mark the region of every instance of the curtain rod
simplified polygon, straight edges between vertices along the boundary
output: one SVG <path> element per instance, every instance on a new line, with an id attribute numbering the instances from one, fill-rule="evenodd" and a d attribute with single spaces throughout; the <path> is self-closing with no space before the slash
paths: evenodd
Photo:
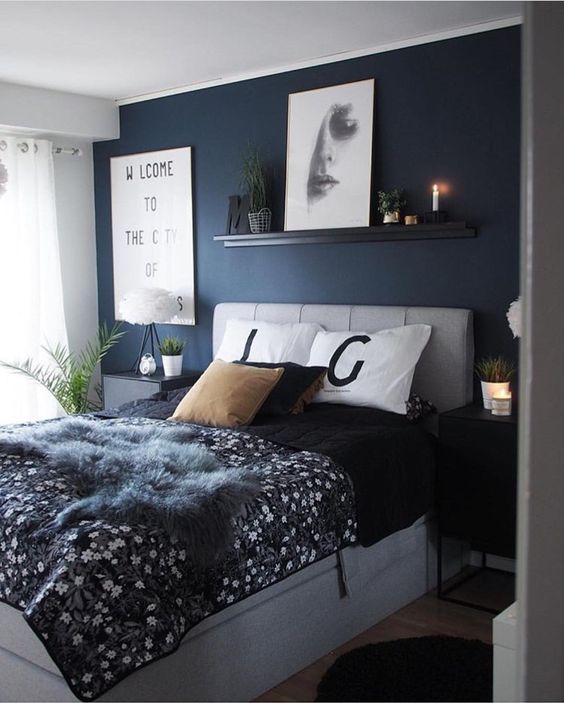
<path id="1" fill-rule="evenodd" d="M 83 153 L 81 147 L 69 147 L 53 146 L 52 153 L 56 155 L 82 156 Z"/>
<path id="2" fill-rule="evenodd" d="M 51 152 L 55 155 L 82 156 L 83 153 L 81 148 L 69 146 L 69 147 L 58 146 L 54 145 Z M 21 152 L 26 153 L 29 149 L 29 144 L 25 141 L 21 141 L 17 145 Z M 7 146 L 6 141 L 0 139 L 0 151 L 6 150 Z M 37 151 L 37 145 L 35 145 L 35 151 Z"/>

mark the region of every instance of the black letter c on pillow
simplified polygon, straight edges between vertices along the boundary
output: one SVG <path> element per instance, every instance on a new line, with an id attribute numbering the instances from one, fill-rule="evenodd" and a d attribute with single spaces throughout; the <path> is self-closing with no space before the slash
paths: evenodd
<path id="1" fill-rule="evenodd" d="M 335 374 L 335 367 L 347 347 L 353 343 L 358 342 L 365 344 L 370 341 L 370 337 L 366 335 L 356 335 L 345 340 L 335 351 L 330 359 L 327 377 L 330 383 L 335 386 L 340 387 L 347 385 L 356 380 L 365 360 L 360 360 L 355 363 L 351 372 L 347 377 L 340 379 Z"/>

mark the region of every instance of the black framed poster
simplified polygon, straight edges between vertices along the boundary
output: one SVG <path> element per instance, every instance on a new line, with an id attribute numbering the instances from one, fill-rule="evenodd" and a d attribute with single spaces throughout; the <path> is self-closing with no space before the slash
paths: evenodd
<path id="1" fill-rule="evenodd" d="M 370 217 L 370 195 L 374 94 L 374 79 L 360 81 L 290 94 L 288 105 L 285 230 L 325 229 L 368 226 Z"/>
<path id="2" fill-rule="evenodd" d="M 119 156 L 111 158 L 111 186 L 115 317 L 120 320 L 119 303 L 126 293 L 142 288 L 161 288 L 171 292 L 178 301 L 178 313 L 168 321 L 172 324 L 195 324 L 193 219 L 192 200 L 191 146 Z"/>

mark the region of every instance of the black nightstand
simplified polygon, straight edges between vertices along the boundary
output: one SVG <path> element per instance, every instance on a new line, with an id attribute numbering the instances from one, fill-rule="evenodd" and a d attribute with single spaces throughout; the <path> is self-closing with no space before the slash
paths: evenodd
<path id="1" fill-rule="evenodd" d="M 486 567 L 486 553 L 515 559 L 517 484 L 517 414 L 506 417 L 496 416 L 479 406 L 471 405 L 443 413 L 439 417 L 439 458 L 437 476 L 438 531 L 438 579 L 437 596 L 443 598 L 459 583 L 445 591 L 442 586 L 442 539 L 446 537 L 455 538 L 469 543 L 472 549 L 482 552 L 482 566 Z"/>
<path id="2" fill-rule="evenodd" d="M 198 371 L 189 371 L 177 376 L 171 376 L 167 377 L 158 372 L 151 376 L 137 375 L 132 371 L 118 373 L 102 374 L 102 384 L 104 403 L 104 409 L 116 407 L 126 402 L 139 399 L 146 398 L 160 391 L 165 391 L 192 385 L 196 382 L 202 373 Z"/>

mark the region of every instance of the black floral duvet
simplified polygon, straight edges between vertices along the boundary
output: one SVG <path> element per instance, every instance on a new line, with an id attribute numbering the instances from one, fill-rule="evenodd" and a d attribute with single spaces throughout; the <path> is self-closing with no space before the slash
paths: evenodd
<path id="1" fill-rule="evenodd" d="M 232 547 L 220 562 L 211 568 L 195 568 L 182 542 L 172 539 L 164 530 L 139 524 L 112 524 L 100 520 L 84 521 L 57 534 L 37 536 L 36 524 L 50 521 L 66 505 L 77 498 L 63 474 L 40 458 L 0 452 L 0 599 L 20 609 L 60 669 L 76 697 L 93 700 L 136 669 L 176 650 L 184 634 L 201 620 L 357 540 L 357 529 L 351 479 L 333 460 L 321 454 L 289 448 L 246 433 L 194 426 L 197 433 L 194 441 L 202 444 L 226 466 L 241 466 L 260 471 L 262 491 L 243 516 L 233 520 L 234 536 Z M 139 418 L 92 421 L 156 426 L 163 421 Z"/>

